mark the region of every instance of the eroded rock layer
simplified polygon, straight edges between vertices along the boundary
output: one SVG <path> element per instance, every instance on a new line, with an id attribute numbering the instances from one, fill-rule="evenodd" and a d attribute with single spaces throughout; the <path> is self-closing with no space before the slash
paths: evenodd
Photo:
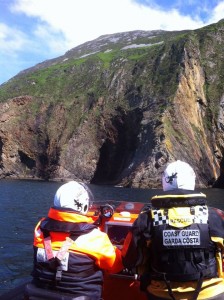
<path id="1" fill-rule="evenodd" d="M 0 87 L 0 178 L 31 178 L 63 180 L 72 178 L 98 184 L 117 184 L 122 186 L 147 188 L 160 187 L 161 173 L 168 162 L 178 158 L 191 164 L 197 173 L 197 186 L 211 186 L 224 187 L 223 169 L 224 165 L 224 70 L 223 66 L 224 22 L 220 22 L 195 31 L 173 32 L 158 31 L 150 32 L 138 31 L 104 36 L 68 51 L 64 56 L 45 62 L 22 72 Z"/>

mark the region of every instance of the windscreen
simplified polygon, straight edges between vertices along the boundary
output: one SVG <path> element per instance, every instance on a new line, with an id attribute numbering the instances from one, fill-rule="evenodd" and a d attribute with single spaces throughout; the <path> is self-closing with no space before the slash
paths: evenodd
<path id="1" fill-rule="evenodd" d="M 110 239 L 113 245 L 114 245 L 120 248 L 122 247 L 126 236 L 130 228 L 130 226 L 124 225 L 126 224 L 122 225 L 108 224 L 106 229 L 108 236 Z"/>

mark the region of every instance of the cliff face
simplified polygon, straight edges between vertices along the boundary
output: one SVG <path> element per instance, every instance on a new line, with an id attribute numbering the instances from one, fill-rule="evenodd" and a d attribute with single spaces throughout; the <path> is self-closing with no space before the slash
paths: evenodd
<path id="1" fill-rule="evenodd" d="M 22 72 L 0 87 L 0 177 L 24 178 L 61 179 L 73 178 L 97 184 L 117 184 L 125 186 L 149 188 L 160 187 L 161 173 L 168 162 L 179 158 L 191 164 L 197 174 L 197 185 L 206 186 L 215 182 L 215 186 L 223 187 L 224 183 L 222 170 L 224 166 L 223 154 L 224 150 L 224 75 L 223 68 L 224 22 L 220 22 L 196 31 L 174 32 L 146 32 L 138 31 L 105 36 L 72 49 L 63 56 L 43 63 Z"/>

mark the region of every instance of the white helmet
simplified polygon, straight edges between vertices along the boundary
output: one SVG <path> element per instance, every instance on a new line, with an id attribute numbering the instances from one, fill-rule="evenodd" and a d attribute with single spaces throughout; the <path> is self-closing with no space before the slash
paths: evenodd
<path id="1" fill-rule="evenodd" d="M 66 183 L 59 188 L 56 193 L 54 197 L 54 206 L 58 208 L 69 208 L 81 214 L 87 214 L 89 208 L 93 199 L 93 194 L 85 184 L 76 182 L 77 181 L 73 181 Z"/>
<path id="2" fill-rule="evenodd" d="M 163 190 L 166 191 L 170 190 L 179 189 L 194 190 L 195 186 L 195 180 L 196 176 L 194 171 L 190 165 L 182 161 L 178 160 L 174 162 L 169 164 L 163 173 L 162 180 Z"/>

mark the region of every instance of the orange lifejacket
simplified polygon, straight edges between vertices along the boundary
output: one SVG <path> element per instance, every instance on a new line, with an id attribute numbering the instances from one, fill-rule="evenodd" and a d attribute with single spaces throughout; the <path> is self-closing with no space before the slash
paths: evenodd
<path id="1" fill-rule="evenodd" d="M 100 298 L 102 283 L 103 279 L 102 270 L 106 270 L 113 273 L 121 271 L 123 268 L 120 250 L 112 245 L 106 233 L 99 230 L 93 222 L 92 218 L 78 214 L 71 210 L 51 208 L 48 213 L 48 217 L 40 220 L 35 229 L 34 234 L 34 269 L 32 274 L 37 284 L 54 287 L 64 292 L 69 292 L 78 295 L 91 295 L 95 300 L 94 295 Z M 63 246 L 67 238 L 71 238 L 71 243 L 60 264 L 61 275 L 60 282 L 55 281 L 55 275 L 57 271 L 57 265 L 55 265 L 55 260 L 48 259 L 45 243 L 46 238 L 50 239 L 52 252 L 55 258 L 58 252 Z"/>

